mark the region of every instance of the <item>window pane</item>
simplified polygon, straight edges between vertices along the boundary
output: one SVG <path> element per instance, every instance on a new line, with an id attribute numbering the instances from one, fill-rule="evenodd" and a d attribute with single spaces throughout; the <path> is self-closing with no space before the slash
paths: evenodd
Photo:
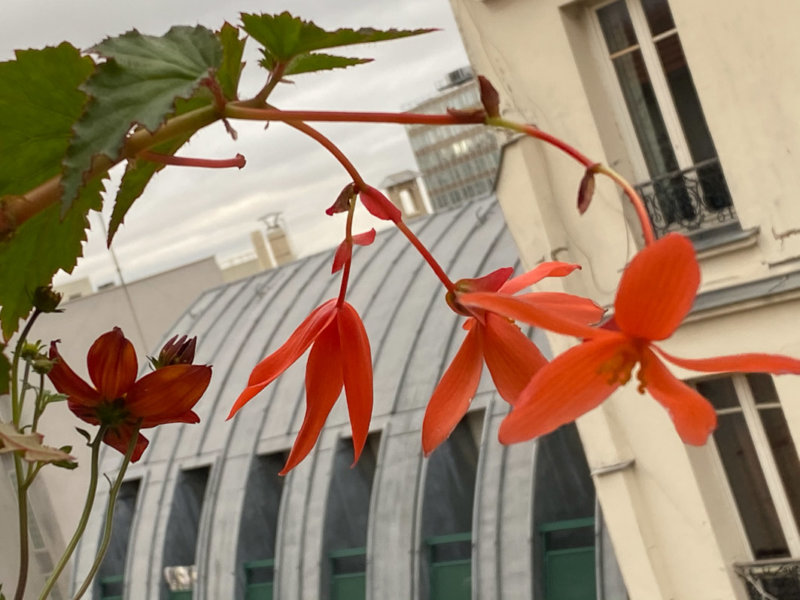
<path id="1" fill-rule="evenodd" d="M 702 161 L 716 158 L 716 152 L 701 107 L 700 102 L 685 57 L 679 38 L 676 33 L 656 42 L 656 48 L 684 134 L 686 138 L 692 160 L 696 164 Z"/>
<path id="2" fill-rule="evenodd" d="M 657 35 L 675 28 L 675 25 L 668 5 L 666 0 L 642 0 L 641 2 L 651 32 L 653 36 Z"/>
<path id="3" fill-rule="evenodd" d="M 783 411 L 779 408 L 769 408 L 760 411 L 761 419 L 770 444 L 791 509 L 796 523 L 800 523 L 800 461 L 789 430 Z"/>
<path id="4" fill-rule="evenodd" d="M 615 58 L 613 62 L 625 100 L 649 173 L 653 178 L 679 170 L 678 163 L 661 113 L 654 93 L 650 78 L 640 51 L 637 50 Z"/>
<path id="5" fill-rule="evenodd" d="M 760 559 L 788 556 L 788 550 L 768 488 L 751 438 L 742 413 L 719 415 L 719 424 L 714 436 L 727 478 L 755 558 Z"/>
<path id="6" fill-rule="evenodd" d="M 722 378 L 703 380 L 696 382 L 695 387 L 700 394 L 710 401 L 716 410 L 741 407 L 733 384 L 733 380 L 729 377 Z"/>
<path id="7" fill-rule="evenodd" d="M 597 12 L 605 40 L 610 53 L 613 54 L 619 51 L 637 44 L 637 40 L 628 11 L 623 0 L 618 0 L 617 2 L 610 4 L 599 9 Z"/>
<path id="8" fill-rule="evenodd" d="M 779 399 L 777 393 L 772 377 L 762 373 L 746 374 L 747 380 L 752 392 L 756 404 L 775 404 L 779 403 Z"/>

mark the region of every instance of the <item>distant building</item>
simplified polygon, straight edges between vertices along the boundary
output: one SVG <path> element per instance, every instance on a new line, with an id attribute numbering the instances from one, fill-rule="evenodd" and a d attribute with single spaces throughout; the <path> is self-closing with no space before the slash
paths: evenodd
<path id="1" fill-rule="evenodd" d="M 408 220 L 428 214 L 430 211 L 423 198 L 423 195 L 418 182 L 419 174 L 409 170 L 405 170 L 386 177 L 381 184 L 381 188 L 385 189 L 388 196 L 393 203 L 401 209 L 404 219 Z"/>
<path id="2" fill-rule="evenodd" d="M 494 134 L 482 125 L 436 126 L 415 125 L 407 127 L 407 133 L 434 211 L 442 210 L 467 200 L 486 196 L 492 189 L 499 162 L 499 146 Z M 464 67 L 448 74 L 446 78 L 437 84 L 438 94 L 410 108 L 409 112 L 432 114 L 445 113 L 448 108 L 464 109 L 480 107 L 480 97 L 477 83 L 470 68 Z"/>

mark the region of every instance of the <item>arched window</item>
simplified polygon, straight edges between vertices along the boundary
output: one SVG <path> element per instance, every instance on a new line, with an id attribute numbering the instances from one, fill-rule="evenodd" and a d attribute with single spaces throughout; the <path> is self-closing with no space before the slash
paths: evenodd
<path id="1" fill-rule="evenodd" d="M 470 600 L 472 596 L 471 558 L 472 554 L 472 521 L 478 453 L 483 415 L 474 413 L 463 419 L 450 436 L 429 458 L 424 493 L 422 520 L 422 535 L 426 555 L 422 563 L 422 598 L 429 600 Z"/>
<path id="2" fill-rule="evenodd" d="M 112 521 L 112 533 L 106 554 L 100 566 L 95 583 L 96 592 L 100 600 L 122 600 L 124 591 L 124 574 L 129 542 L 130 532 L 135 512 L 137 496 L 140 484 L 140 479 L 122 482 L 118 493 Z"/>
<path id="3" fill-rule="evenodd" d="M 327 504 L 324 535 L 324 552 L 327 559 L 324 564 L 323 581 L 329 580 L 330 600 L 358 600 L 366 598 L 366 546 L 370 500 L 379 444 L 379 434 L 371 434 L 357 463 L 352 466 L 352 444 L 350 440 L 340 440 L 337 446 Z"/>
<path id="4" fill-rule="evenodd" d="M 188 600 L 192 598 L 194 586 L 197 578 L 196 574 L 195 561 L 199 524 L 203 506 L 203 502 L 210 470 L 207 466 L 180 472 L 178 479 L 167 529 L 164 551 L 163 562 L 165 580 L 161 595 L 162 600 Z"/>
<path id="5" fill-rule="evenodd" d="M 281 453 L 255 457 L 251 465 L 241 518 L 239 540 L 237 552 L 237 564 L 242 565 L 237 578 L 237 597 L 242 597 L 246 600 L 272 600 L 273 596 L 275 545 L 279 511 L 284 479 L 278 475 L 286 459 L 286 455 Z"/>

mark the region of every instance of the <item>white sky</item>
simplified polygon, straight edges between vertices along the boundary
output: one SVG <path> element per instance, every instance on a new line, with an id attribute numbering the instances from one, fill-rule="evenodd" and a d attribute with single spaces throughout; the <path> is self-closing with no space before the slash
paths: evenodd
<path id="1" fill-rule="evenodd" d="M 447 0 L 239 0 L 233 3 L 208 0 L 69 0 L 3 0 L 3 17 L 0 21 L 0 61 L 13 58 L 13 49 L 54 45 L 65 40 L 86 49 L 104 38 L 134 28 L 146 34 L 161 35 L 172 25 L 202 24 L 216 30 L 225 20 L 237 25 L 239 12 L 278 12 L 288 10 L 327 29 L 342 27 L 410 28 L 439 27 L 442 31 L 403 40 L 336 49 L 338 54 L 375 58 L 374 63 L 328 73 L 296 76 L 294 85 L 281 85 L 270 99 L 281 109 L 399 111 L 435 92 L 435 85 L 445 74 L 468 63 Z M 323 213 L 349 179 L 328 153 L 297 132 L 275 122 L 265 131 L 262 123 L 233 122 L 240 139 L 234 143 L 218 123 L 201 132 L 179 153 L 188 156 L 226 158 L 242 152 L 248 165 L 240 171 L 168 167 L 156 176 L 129 213 L 113 244 L 125 279 L 130 281 L 212 255 L 225 259 L 251 250 L 249 233 L 260 227 L 259 216 L 279 210 L 296 254 L 306 256 L 337 244 L 343 235 L 342 215 L 328 217 Z M 378 186 L 385 176 L 406 169 L 417 170 L 403 127 L 394 125 L 321 124 L 317 127 L 341 147 L 369 183 Z M 93 215 L 91 236 L 73 277 L 90 277 L 95 286 L 116 279 L 112 262 L 104 242 L 98 215 Z M 256 43 L 248 42 L 240 97 L 249 97 L 262 86 L 266 72 L 257 65 Z M 117 167 L 110 182 L 103 218 L 107 224 L 120 171 Z M 370 216 L 357 219 L 358 231 L 375 225 Z M 62 272 L 55 279 L 60 284 L 69 279 Z"/>

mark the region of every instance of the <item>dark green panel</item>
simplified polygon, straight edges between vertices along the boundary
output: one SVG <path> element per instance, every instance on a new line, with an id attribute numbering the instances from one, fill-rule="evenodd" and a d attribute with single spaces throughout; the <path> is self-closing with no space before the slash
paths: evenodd
<path id="1" fill-rule="evenodd" d="M 432 563 L 430 576 L 431 586 L 431 600 L 471 600 L 471 560 L 459 560 L 440 563 Z"/>
<path id="2" fill-rule="evenodd" d="M 273 582 L 267 582 L 263 583 L 253 583 L 247 585 L 245 593 L 245 600 L 272 600 L 273 596 Z"/>
<path id="3" fill-rule="evenodd" d="M 595 571 L 595 551 L 593 547 L 548 551 L 545 556 L 545 578 L 546 600 L 595 600 L 596 596 Z"/>
<path id="4" fill-rule="evenodd" d="M 365 600 L 366 596 L 366 578 L 365 573 L 355 573 L 339 574 L 333 575 L 332 582 L 332 600 Z"/>

